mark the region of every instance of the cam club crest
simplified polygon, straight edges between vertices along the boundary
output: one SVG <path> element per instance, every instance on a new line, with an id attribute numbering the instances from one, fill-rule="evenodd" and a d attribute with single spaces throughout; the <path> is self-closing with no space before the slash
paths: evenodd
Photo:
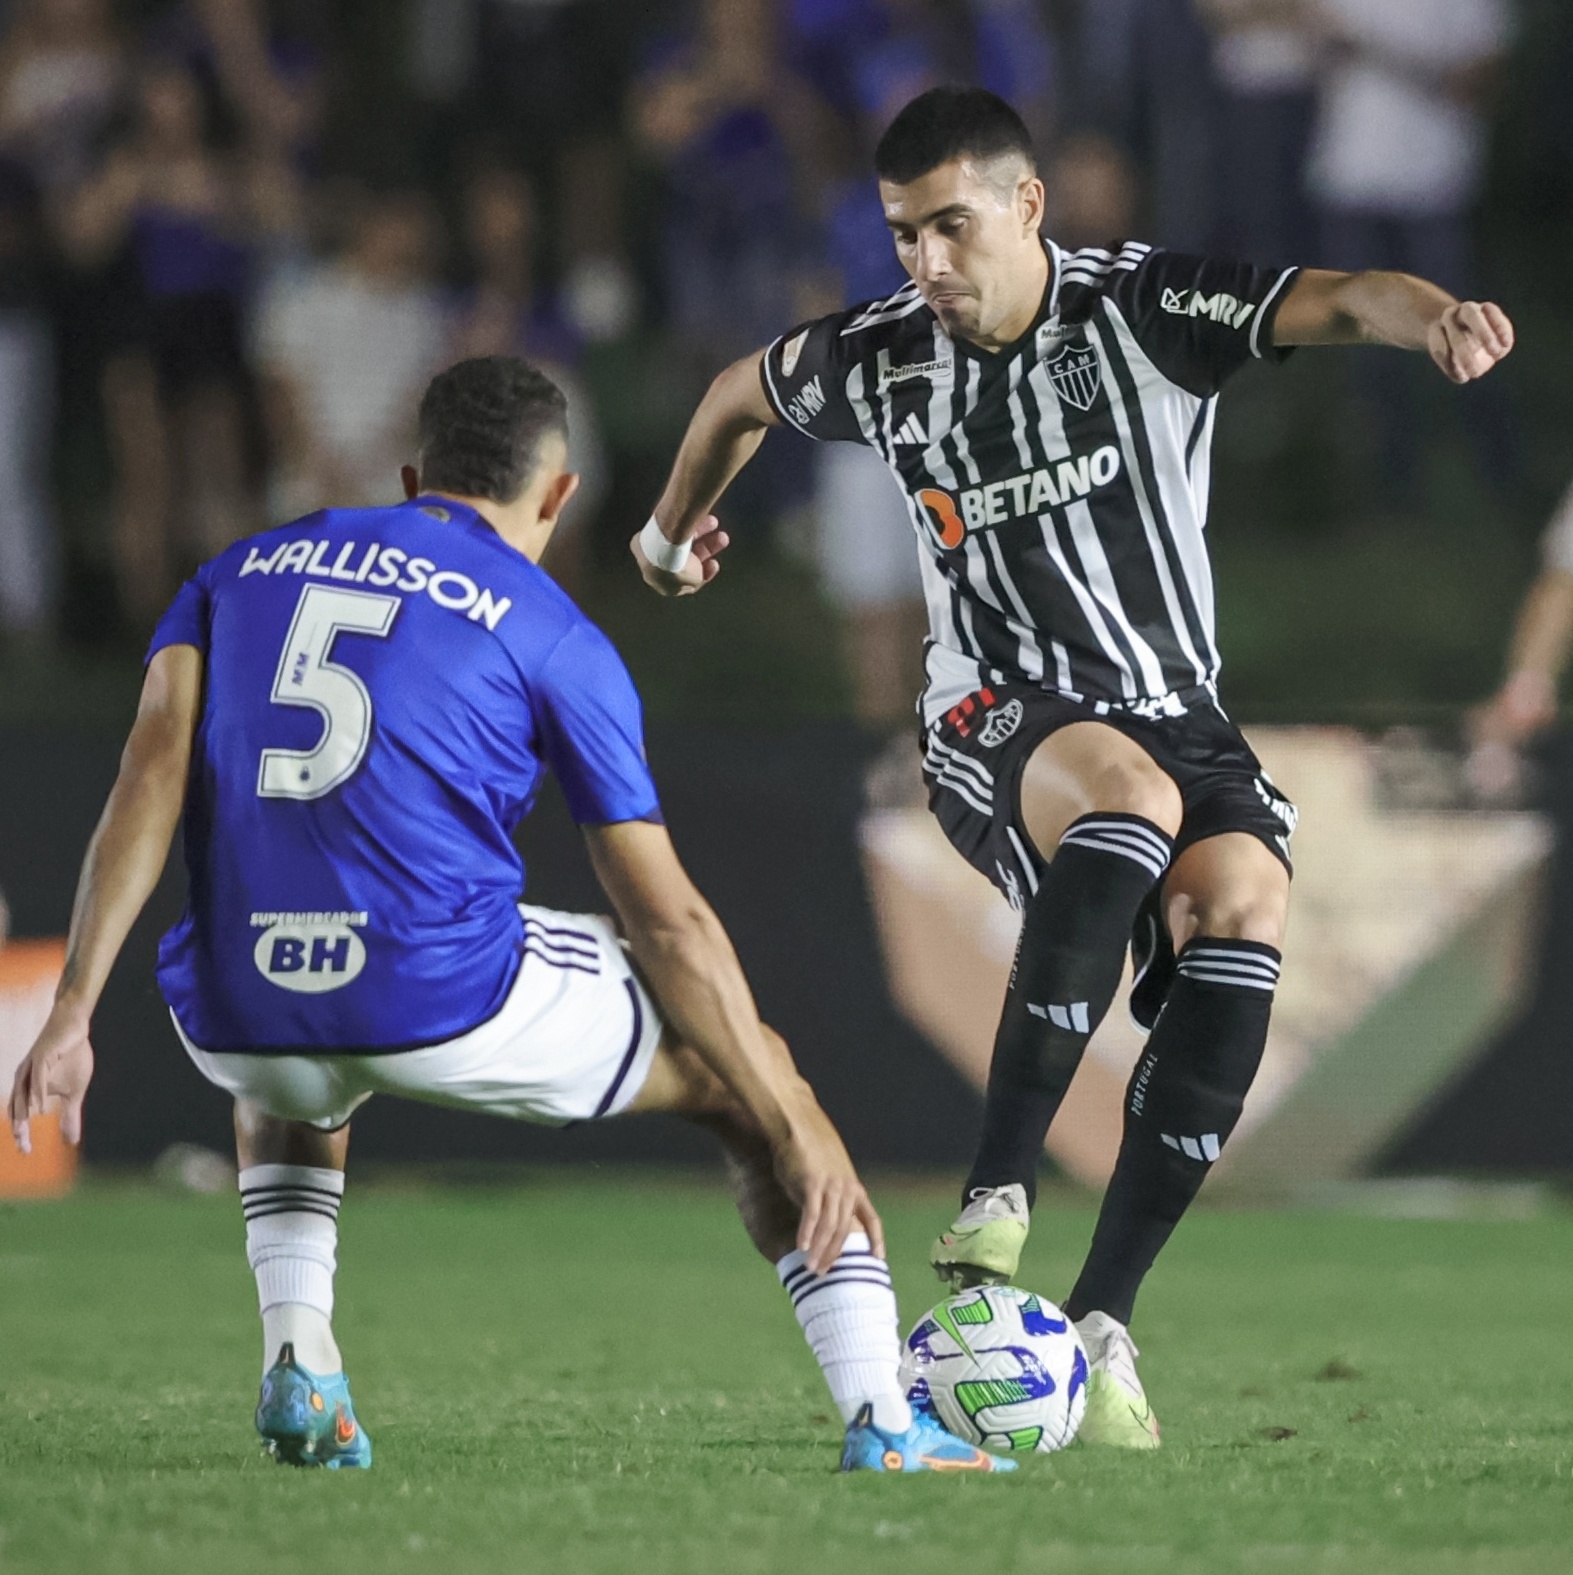
<path id="1" fill-rule="evenodd" d="M 1065 403 L 1085 412 L 1090 410 L 1101 386 L 1101 364 L 1095 350 L 1089 344 L 1067 344 L 1058 354 L 1044 361 L 1045 368 L 1059 398 Z"/>

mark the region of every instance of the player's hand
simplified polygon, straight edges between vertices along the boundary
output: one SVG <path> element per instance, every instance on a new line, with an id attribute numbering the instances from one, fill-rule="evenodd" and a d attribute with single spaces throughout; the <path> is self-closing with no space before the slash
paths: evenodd
<path id="1" fill-rule="evenodd" d="M 670 597 L 692 594 L 711 582 L 721 570 L 720 556 L 731 541 L 714 516 L 706 516 L 692 540 L 689 561 L 680 573 L 674 574 L 656 568 L 645 555 L 637 532 L 631 540 L 630 549 L 646 583 L 660 594 Z"/>
<path id="2" fill-rule="evenodd" d="M 798 1114 L 791 1137 L 776 1154 L 775 1167 L 779 1181 L 801 1209 L 796 1246 L 807 1255 L 806 1264 L 813 1274 L 825 1273 L 838 1258 L 849 1234 L 858 1229 L 866 1232 L 873 1254 L 884 1258 L 885 1248 L 882 1223 L 855 1170 L 838 1133 L 816 1103 Z"/>
<path id="3" fill-rule="evenodd" d="M 1494 697 L 1469 714 L 1466 723 L 1467 736 L 1474 745 L 1497 744 L 1517 748 L 1554 721 L 1557 714 L 1557 690 L 1555 680 L 1546 674 L 1527 669 L 1512 675 Z"/>
<path id="4" fill-rule="evenodd" d="M 1448 378 L 1459 385 L 1481 378 L 1512 351 L 1515 341 L 1514 326 L 1501 308 L 1492 303 L 1467 301 L 1456 303 L 1445 310 L 1428 331 L 1428 348 L 1433 359 Z"/>
<path id="5" fill-rule="evenodd" d="M 86 1014 L 56 1004 L 39 1036 L 16 1071 L 8 1110 L 14 1137 L 23 1155 L 31 1153 L 29 1119 L 59 1106 L 61 1135 L 73 1145 L 81 1141 L 83 1102 L 94 1070 L 94 1055 L 89 1039 L 89 1020 Z"/>

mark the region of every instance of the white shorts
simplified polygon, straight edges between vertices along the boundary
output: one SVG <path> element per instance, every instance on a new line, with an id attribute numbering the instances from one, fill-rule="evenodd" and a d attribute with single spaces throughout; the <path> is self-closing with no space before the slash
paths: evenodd
<path id="1" fill-rule="evenodd" d="M 515 982 L 501 1009 L 486 1023 L 450 1041 L 422 1049 L 379 1055 L 213 1053 L 193 1045 L 176 1020 L 176 1029 L 195 1066 L 210 1082 L 277 1118 L 300 1121 L 328 1131 L 343 1125 L 372 1094 L 381 1093 L 556 1126 L 618 1114 L 631 1102 L 646 1081 L 664 1027 L 656 1003 L 633 970 L 610 919 L 520 905 L 526 928 L 523 959 Z"/>

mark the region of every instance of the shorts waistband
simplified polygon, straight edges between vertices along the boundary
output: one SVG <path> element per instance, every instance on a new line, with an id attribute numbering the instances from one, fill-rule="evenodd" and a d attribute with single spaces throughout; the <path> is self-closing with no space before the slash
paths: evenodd
<path id="1" fill-rule="evenodd" d="M 1179 716 L 1199 704 L 1217 704 L 1216 686 L 1210 684 L 1202 684 L 1170 692 L 1162 696 L 1116 701 L 1086 700 L 1082 702 L 1099 715 L 1114 712 L 1138 715 L 1144 717 Z"/>

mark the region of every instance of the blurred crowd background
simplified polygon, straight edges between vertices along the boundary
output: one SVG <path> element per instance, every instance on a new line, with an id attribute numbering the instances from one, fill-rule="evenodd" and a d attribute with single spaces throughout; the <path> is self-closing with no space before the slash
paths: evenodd
<path id="1" fill-rule="evenodd" d="M 626 557 L 693 405 L 718 367 L 798 321 L 900 285 L 869 165 L 874 140 L 903 101 L 938 81 L 979 81 L 1017 104 L 1039 139 L 1052 235 L 1070 246 L 1130 235 L 1178 248 L 1339 267 L 1399 266 L 1508 307 L 1522 346 L 1497 378 L 1459 392 L 1414 358 L 1376 351 L 1303 353 L 1280 373 L 1253 367 L 1225 399 L 1214 494 L 1227 701 L 1246 719 L 1445 718 L 1489 692 L 1543 523 L 1573 468 L 1573 8 L 1557 0 L 513 0 L 6 0 L 0 13 L 0 718 L 121 706 L 120 677 L 183 575 L 230 540 L 319 505 L 391 501 L 425 378 L 461 354 L 518 351 L 544 364 L 569 390 L 583 490 L 549 565 L 625 647 L 656 715 L 759 722 L 855 715 L 878 728 L 910 716 L 920 618 L 913 547 L 890 482 L 864 456 L 774 433 L 725 509 L 738 544 L 721 587 L 675 608 L 645 595 Z"/>

